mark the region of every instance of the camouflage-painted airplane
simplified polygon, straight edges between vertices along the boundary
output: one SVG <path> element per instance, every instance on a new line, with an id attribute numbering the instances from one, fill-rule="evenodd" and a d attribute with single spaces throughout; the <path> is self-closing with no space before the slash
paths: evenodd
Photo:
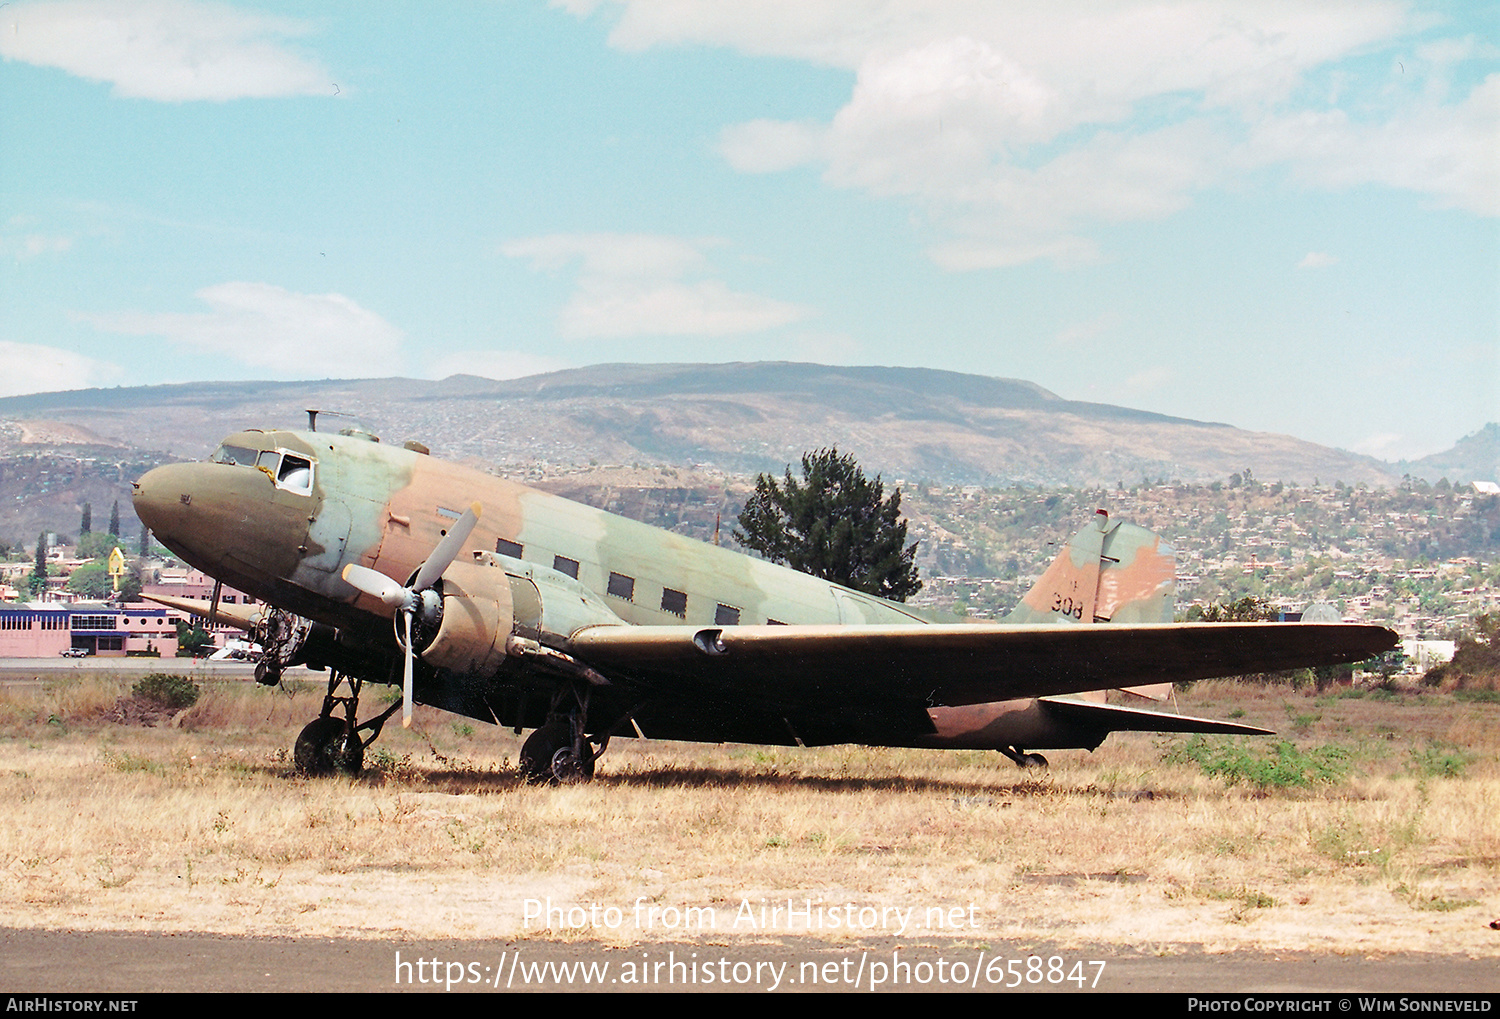
<path id="1" fill-rule="evenodd" d="M 1174 681 L 1360 660 L 1394 646 L 1396 635 L 1381 627 L 1337 624 L 1172 624 L 1174 556 L 1154 533 L 1098 515 L 1070 543 L 1005 623 L 940 622 L 904 606 L 433 458 L 419 443 L 396 449 L 365 434 L 250 430 L 227 437 L 208 462 L 160 466 L 135 483 L 135 509 L 161 543 L 198 569 L 266 603 L 252 606 L 156 599 L 254 630 L 263 649 L 257 677 L 271 684 L 293 663 L 331 670 L 323 709 L 296 740 L 296 761 L 306 772 L 358 771 L 366 748 L 399 705 L 408 724 L 413 701 L 533 733 L 523 744 L 521 767 L 530 778 L 587 779 L 612 736 L 785 745 L 837 744 L 996 749 L 1020 765 L 1045 764 L 1036 749 L 1097 747 L 1111 730 L 1263 734 L 1249 726 L 1105 702 L 1105 689 L 1128 688 L 1159 697 Z M 402 684 L 403 698 L 363 724 L 356 717 L 363 682 Z"/>

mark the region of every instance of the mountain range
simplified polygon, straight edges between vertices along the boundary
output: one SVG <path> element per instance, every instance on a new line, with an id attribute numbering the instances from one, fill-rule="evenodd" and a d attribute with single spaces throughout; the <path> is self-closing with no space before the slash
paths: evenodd
<path id="1" fill-rule="evenodd" d="M 1262 481 L 1398 484 L 1403 474 L 1457 482 L 1500 477 L 1500 425 L 1492 424 L 1440 455 L 1394 464 L 1290 437 L 1109 405 L 1068 400 L 1030 382 L 919 368 L 830 366 L 782 362 L 716 364 L 605 364 L 504 381 L 461 375 L 438 381 L 393 378 L 356 380 L 221 382 L 74 391 L 0 398 L 0 454 L 64 446 L 118 450 L 119 457 L 200 458 L 225 434 L 248 427 L 306 428 L 306 408 L 320 409 L 319 429 L 335 430 L 354 421 L 390 441 L 421 440 L 437 455 L 492 464 L 501 469 L 540 465 L 561 468 L 604 463 L 710 467 L 733 473 L 778 472 L 807 450 L 835 446 L 887 478 L 947 484 L 1111 486 L 1161 478 L 1204 482 L 1249 469 Z"/>

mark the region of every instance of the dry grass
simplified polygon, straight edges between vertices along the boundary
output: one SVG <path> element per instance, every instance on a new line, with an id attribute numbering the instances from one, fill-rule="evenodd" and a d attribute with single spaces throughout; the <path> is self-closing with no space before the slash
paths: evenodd
<path id="1" fill-rule="evenodd" d="M 537 935 L 541 923 L 526 924 L 527 900 L 619 910 L 620 923 L 551 933 L 619 941 L 697 933 L 717 939 L 787 934 L 784 916 L 768 931 L 732 922 L 741 903 L 906 908 L 920 935 L 930 907 L 964 923 L 943 932 L 978 941 L 1000 937 L 1169 946 L 1176 943 L 1367 952 L 1413 950 L 1500 957 L 1500 935 L 1486 927 L 1500 912 L 1500 705 L 1436 695 L 1383 701 L 1204 683 L 1183 698 L 1182 709 L 1277 727 L 1300 748 L 1337 745 L 1348 768 L 1341 779 L 1300 789 L 1233 784 L 1162 757 L 1181 741 L 1143 734 L 1113 735 L 1097 753 L 1057 752 L 1046 775 L 1019 772 L 996 754 L 853 748 L 806 750 L 615 741 L 590 786 L 525 787 L 513 772 L 520 741 L 506 732 L 420 708 L 413 731 L 387 728 L 360 779 L 307 780 L 294 776 L 286 747 L 318 706 L 320 690 L 268 691 L 247 683 L 211 687 L 175 727 L 137 728 L 99 721 L 129 682 L 89 679 L 0 695 L 0 924 L 79 928 L 190 929 L 247 933 L 452 936 Z M 713 932 L 668 927 L 674 908 L 716 908 Z"/>

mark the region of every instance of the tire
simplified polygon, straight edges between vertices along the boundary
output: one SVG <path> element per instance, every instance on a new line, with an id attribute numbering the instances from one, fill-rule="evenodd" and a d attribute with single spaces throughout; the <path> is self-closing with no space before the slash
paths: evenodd
<path id="1" fill-rule="evenodd" d="M 551 759 L 550 769 L 551 779 L 560 784 L 569 784 L 590 781 L 594 773 L 594 762 L 592 758 L 582 761 L 578 760 L 570 745 L 557 750 Z"/>
<path id="2" fill-rule="evenodd" d="M 300 732 L 294 747 L 294 761 L 299 772 L 310 777 L 320 777 L 337 773 L 356 777 L 362 769 L 364 748 L 357 736 L 346 735 L 344 721 L 330 716 L 315 719 Z"/>
<path id="3" fill-rule="evenodd" d="M 591 757 L 585 762 L 578 762 L 572 751 L 570 725 L 564 721 L 549 723 L 535 730 L 522 746 L 518 763 L 523 778 L 528 782 L 543 783 L 567 783 L 591 780 L 594 774 L 594 762 Z"/>

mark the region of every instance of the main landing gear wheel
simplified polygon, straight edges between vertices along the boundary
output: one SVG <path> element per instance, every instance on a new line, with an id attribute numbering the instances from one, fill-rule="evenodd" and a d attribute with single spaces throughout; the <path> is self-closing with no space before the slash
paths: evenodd
<path id="1" fill-rule="evenodd" d="M 365 748 L 378 736 L 386 720 L 403 705 L 403 700 L 399 699 L 380 715 L 361 724 L 356 723 L 359 694 L 363 681 L 335 670 L 331 672 L 320 716 L 305 726 L 294 744 L 294 761 L 299 773 L 311 777 L 341 774 L 352 776 L 358 775 L 362 768 Z M 348 683 L 349 693 L 343 697 L 336 693 L 342 683 Z M 343 708 L 344 718 L 335 717 L 335 710 Z"/>
<path id="2" fill-rule="evenodd" d="M 298 736 L 294 749 L 294 760 L 299 773 L 310 776 L 324 776 L 338 773 L 353 776 L 359 773 L 363 765 L 364 745 L 357 734 L 348 732 L 347 721 L 329 716 L 317 718 L 307 725 Z"/>
<path id="3" fill-rule="evenodd" d="M 585 750 L 583 755 L 574 750 L 570 724 L 566 721 L 553 721 L 539 728 L 526 740 L 521 749 L 519 765 L 523 777 L 530 782 L 552 782 L 566 784 L 591 780 L 594 775 L 594 757 Z M 584 746 L 591 750 L 588 741 L 584 740 Z"/>

